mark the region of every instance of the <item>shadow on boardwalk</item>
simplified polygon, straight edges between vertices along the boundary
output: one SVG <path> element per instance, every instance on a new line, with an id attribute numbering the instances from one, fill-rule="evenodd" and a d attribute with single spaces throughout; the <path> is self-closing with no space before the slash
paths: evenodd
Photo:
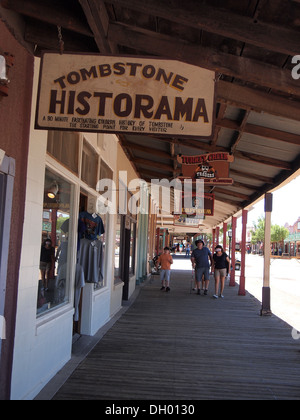
<path id="1" fill-rule="evenodd" d="M 226 287 L 224 300 L 213 300 L 213 283 L 207 296 L 199 296 L 190 293 L 191 271 L 173 271 L 170 293 L 161 292 L 159 277 L 155 276 L 153 281 L 146 284 L 141 289 L 138 297 L 127 311 L 104 336 L 56 394 L 54 399 L 75 400 L 87 399 L 128 400 L 255 399 L 300 399 L 300 341 L 293 340 L 290 327 L 274 316 L 263 318 L 259 316 L 260 305 L 252 296 L 239 297 L 237 288 Z"/>

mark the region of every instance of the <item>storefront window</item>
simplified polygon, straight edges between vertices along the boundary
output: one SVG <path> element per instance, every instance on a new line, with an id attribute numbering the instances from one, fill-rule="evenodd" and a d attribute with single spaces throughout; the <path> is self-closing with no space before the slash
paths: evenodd
<path id="1" fill-rule="evenodd" d="M 70 170 L 78 176 L 79 156 L 79 143 L 80 137 L 79 133 L 67 132 L 53 131 L 49 131 L 48 138 L 47 149 L 48 153 Z"/>
<path id="2" fill-rule="evenodd" d="M 122 263 L 121 258 L 122 260 L 122 245 L 123 235 L 122 231 L 124 228 L 124 226 L 122 218 L 119 214 L 117 217 L 116 235 L 115 244 L 115 283 L 117 283 L 121 281 L 122 275 L 121 271 Z"/>
<path id="3" fill-rule="evenodd" d="M 102 249 L 100 263 L 100 271 L 102 275 L 99 276 L 99 282 L 94 284 L 94 289 L 95 291 L 101 289 L 106 286 L 106 275 L 105 277 L 106 269 L 106 259 L 107 255 L 106 251 L 107 243 L 107 230 L 109 215 L 107 214 L 105 215 L 101 215 L 101 217 L 104 229 L 104 233 L 101 236 L 99 240 L 101 241 L 101 245 Z"/>
<path id="4" fill-rule="evenodd" d="M 98 170 L 98 160 L 99 160 L 98 156 L 93 148 L 89 145 L 87 141 L 85 140 L 83 145 L 82 160 L 82 164 L 81 177 L 84 182 L 89 186 L 94 189 L 96 189 Z"/>
<path id="5" fill-rule="evenodd" d="M 59 306 L 67 303 L 69 299 L 70 275 L 70 265 L 69 261 L 72 254 L 70 247 L 70 231 L 69 227 L 72 226 L 73 218 L 71 208 L 73 190 L 72 185 L 60 176 L 46 168 L 45 181 L 43 219 L 40 260 L 40 272 L 38 292 L 37 313 L 39 315 L 43 314 Z"/>
<path id="6" fill-rule="evenodd" d="M 134 275 L 135 273 L 135 264 L 136 246 L 136 221 L 132 221 L 131 224 L 131 228 L 130 247 L 130 262 L 129 271 L 130 275 Z"/>

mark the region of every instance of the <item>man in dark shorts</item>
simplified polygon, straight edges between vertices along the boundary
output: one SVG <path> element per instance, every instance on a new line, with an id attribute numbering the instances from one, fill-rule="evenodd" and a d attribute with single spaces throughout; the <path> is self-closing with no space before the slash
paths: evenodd
<path id="1" fill-rule="evenodd" d="M 200 294 L 202 277 L 204 276 L 205 286 L 204 295 L 207 295 L 209 285 L 210 273 L 210 262 L 213 267 L 213 260 L 212 255 L 209 249 L 207 248 L 202 240 L 198 240 L 196 243 L 197 248 L 193 252 L 191 258 L 192 264 L 194 269 L 196 269 L 197 293 L 199 296 Z"/>

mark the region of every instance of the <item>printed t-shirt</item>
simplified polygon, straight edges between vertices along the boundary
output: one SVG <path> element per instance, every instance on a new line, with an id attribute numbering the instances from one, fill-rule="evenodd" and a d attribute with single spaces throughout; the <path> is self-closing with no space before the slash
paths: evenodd
<path id="1" fill-rule="evenodd" d="M 103 222 L 100 216 L 96 215 L 95 216 L 95 217 L 91 214 L 87 212 L 81 212 L 79 216 L 80 220 L 84 223 L 85 227 L 85 230 L 84 235 L 86 239 L 92 240 L 96 240 L 97 236 L 101 236 L 105 231 L 104 227 Z"/>

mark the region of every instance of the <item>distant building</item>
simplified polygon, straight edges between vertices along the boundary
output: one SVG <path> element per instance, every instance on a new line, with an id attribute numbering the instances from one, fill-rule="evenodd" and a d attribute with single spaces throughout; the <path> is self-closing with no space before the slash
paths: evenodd
<path id="1" fill-rule="evenodd" d="M 291 226 L 287 224 L 284 226 L 288 229 L 290 233 L 288 237 L 284 242 L 285 253 L 288 254 L 293 257 L 297 257 L 300 258 L 300 217 L 298 217 L 297 221 L 292 225 Z"/>

